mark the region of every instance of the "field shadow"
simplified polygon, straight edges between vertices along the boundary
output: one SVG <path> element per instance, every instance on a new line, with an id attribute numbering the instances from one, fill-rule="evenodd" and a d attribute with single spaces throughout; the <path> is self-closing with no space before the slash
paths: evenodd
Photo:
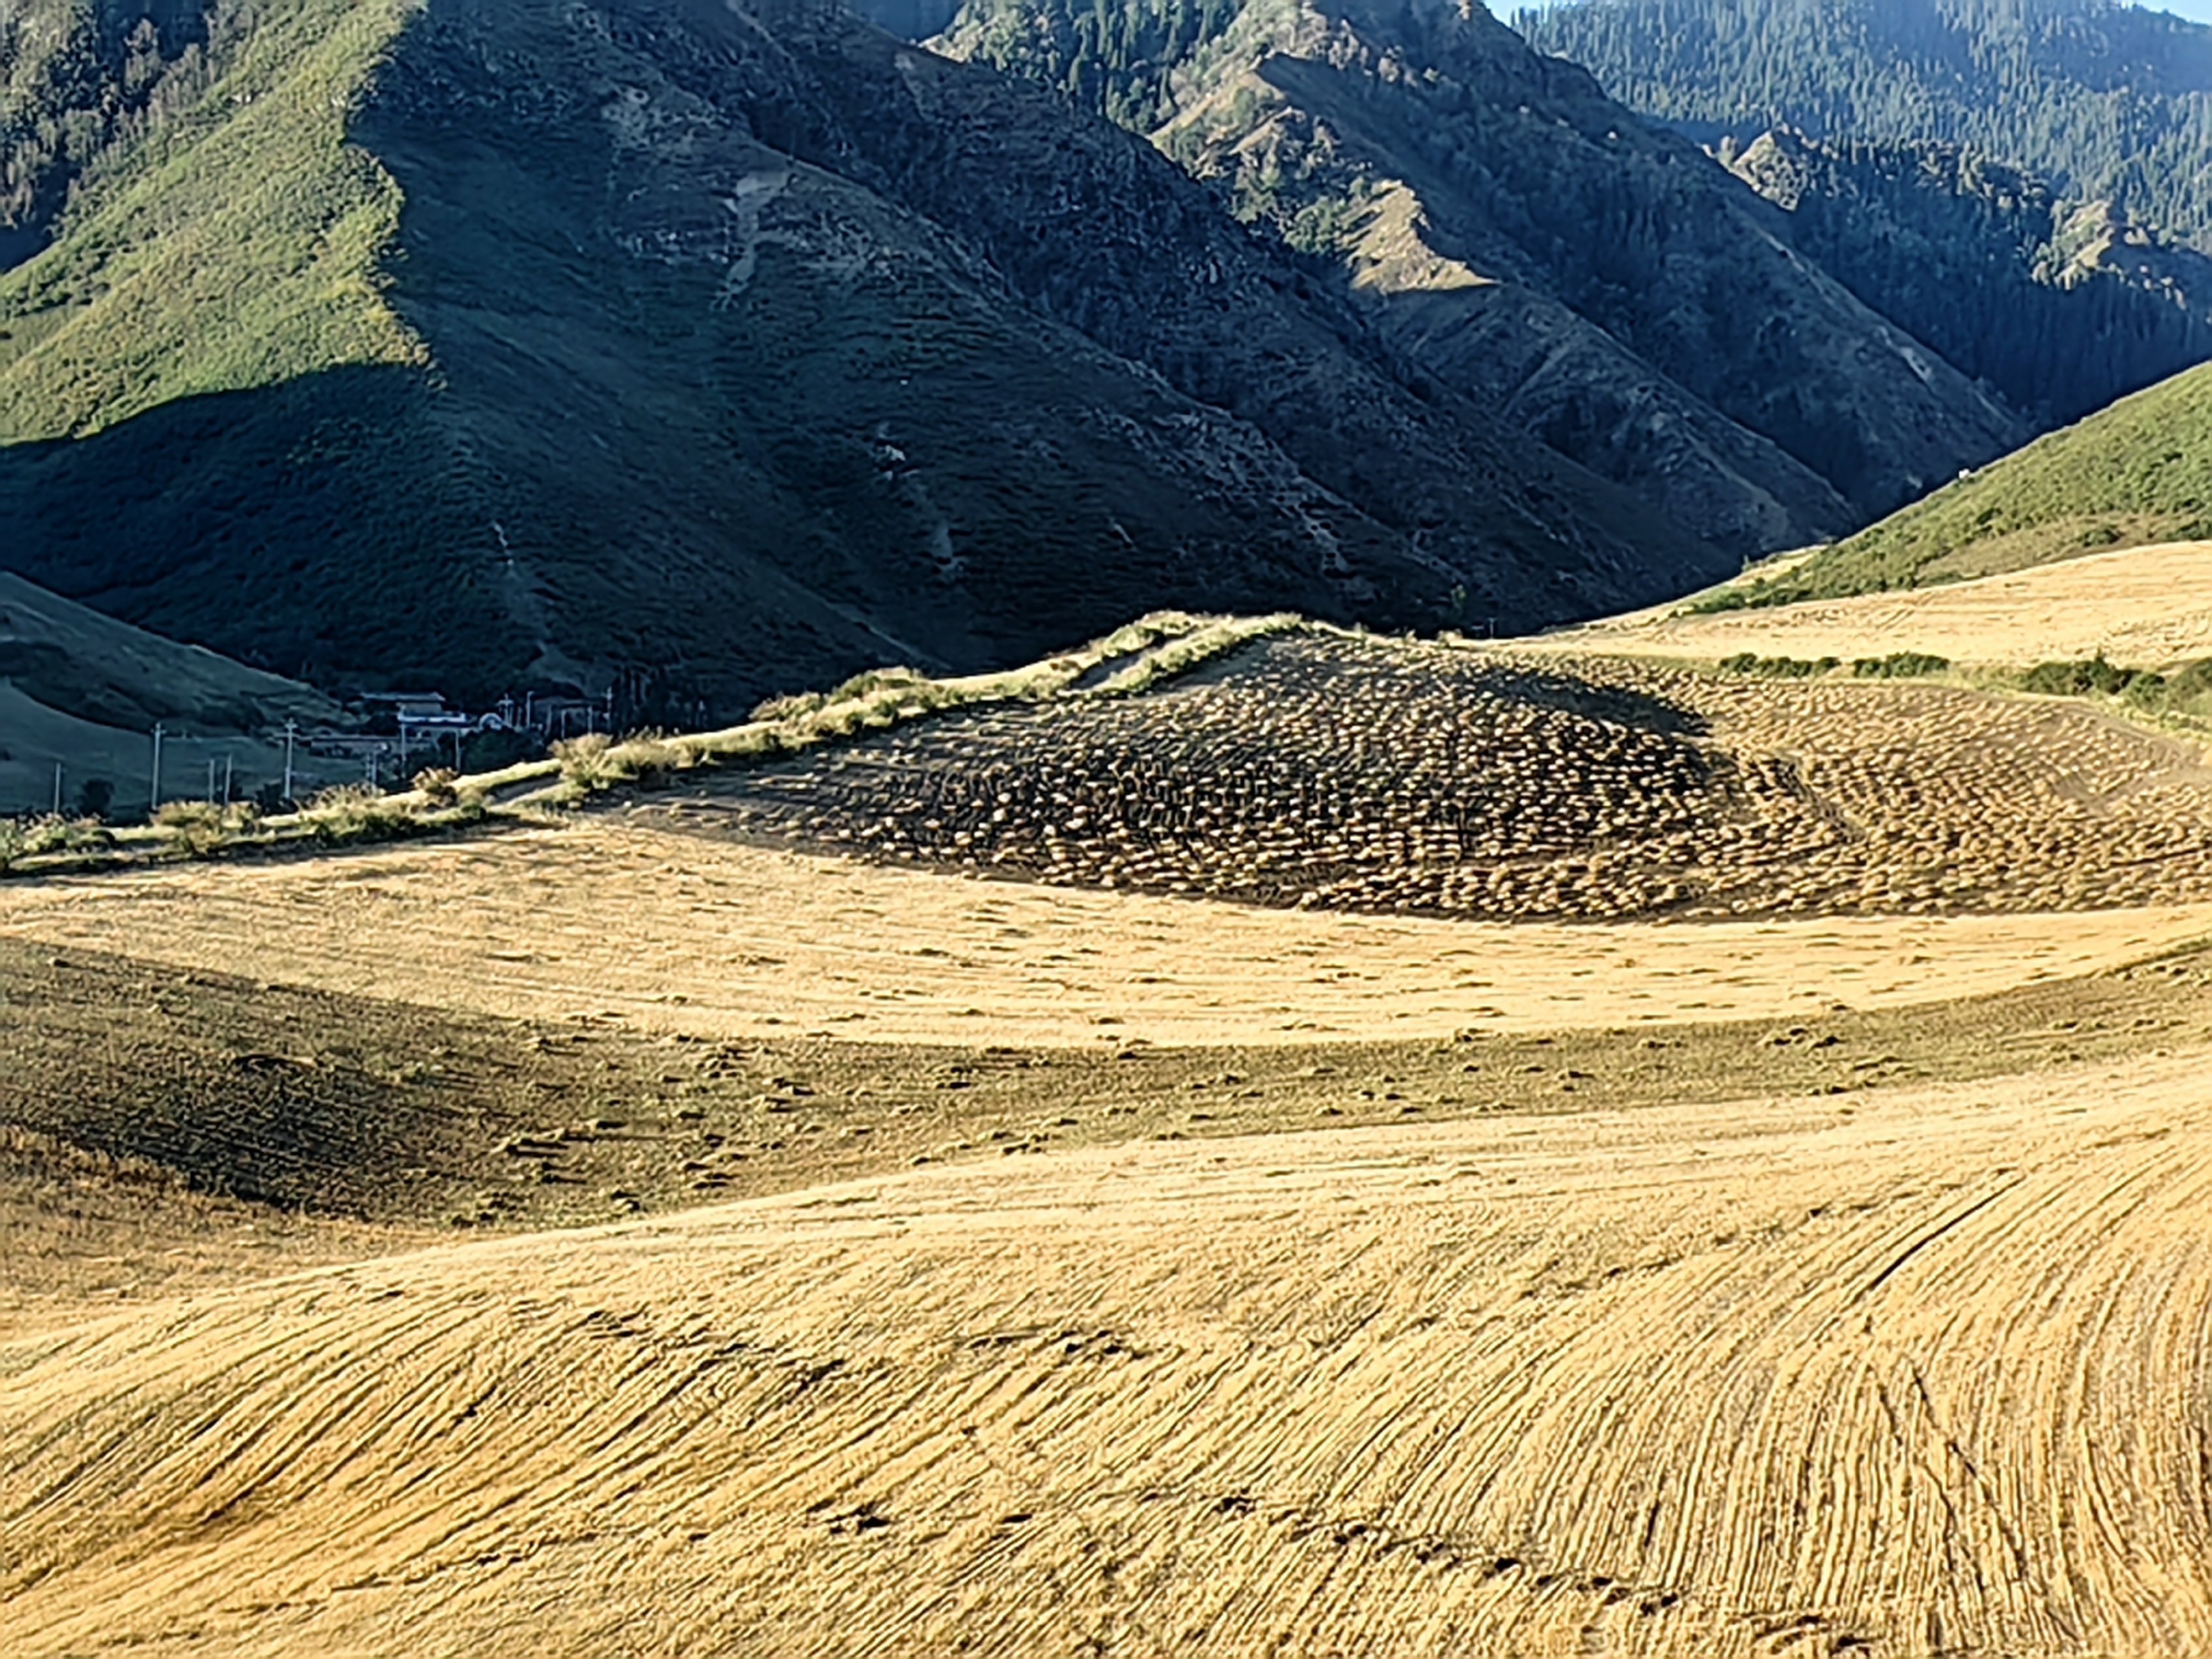
<path id="1" fill-rule="evenodd" d="M 1589 681 L 1563 671 L 1518 665 L 1484 664 L 1465 673 L 1483 695 L 1526 703 L 1675 738 L 1700 738 L 1710 734 L 1710 720 L 1696 708 L 1641 690 Z"/>

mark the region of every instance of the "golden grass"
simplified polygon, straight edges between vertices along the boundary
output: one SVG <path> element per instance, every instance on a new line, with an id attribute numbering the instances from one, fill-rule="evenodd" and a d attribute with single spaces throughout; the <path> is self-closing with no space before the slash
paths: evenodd
<path id="1" fill-rule="evenodd" d="M 1921 1003 L 2099 970 L 2212 932 L 2212 902 L 2062 913 L 1570 927 L 1290 911 L 943 876 L 666 833 L 638 817 L 526 831 L 473 842 L 380 848 L 337 860 L 212 865 L 0 888 L 0 932 L 344 993 L 520 1017 L 614 1016 L 641 1030 L 733 1038 L 823 1031 L 853 1039 L 969 1043 L 1279 1043 L 1772 1016 Z"/>
<path id="2" fill-rule="evenodd" d="M 9 1537 L 0 1636 L 8 1650 L 569 1653 L 725 1650 L 786 1654 L 1142 1651 L 2174 1656 L 2212 1647 L 2212 1536 L 2201 1489 L 2212 1348 L 2212 1121 L 2194 1053 L 1990 1085 L 1101 1151 L 924 1172 L 649 1223 L 404 1256 L 110 1317 L 0 1349 L 0 1508 Z"/>
<path id="3" fill-rule="evenodd" d="M 1576 653 L 1599 653 L 1715 660 L 1745 651 L 1762 655 L 1852 659 L 1905 651 L 1931 653 L 1963 664 L 2025 666 L 2046 659 L 2087 658 L 2101 653 L 2114 661 L 2149 668 L 2212 655 L 2212 543 L 2195 542 L 2132 548 L 1966 581 L 1766 608 L 1691 615 L 1672 604 L 1516 643 L 1516 648 Z"/>
<path id="4" fill-rule="evenodd" d="M 693 738 L 590 745 L 526 776 L 426 781 L 436 811 L 527 817 L 526 799 L 675 773 L 678 789 L 542 826 L 329 855 L 144 867 L 0 886 L 0 963 L 40 1133 L 0 1139 L 0 1222 L 51 1212 L 0 1319 L 0 1651 L 935 1653 L 1112 1651 L 2160 1656 L 2212 1648 L 2212 1516 L 2203 1498 L 2212 1370 L 2212 1054 L 2210 775 L 2196 753 L 2076 708 L 1900 684 L 1778 684 L 1305 633 L 1133 697 L 1203 648 L 1175 629 L 1041 666 L 1055 694 L 1000 682 L 924 726 L 915 679 L 884 675 L 752 722 L 859 738 L 714 776 Z M 252 1204 L 222 1210 L 178 1175 L 232 1170 L 308 1206 L 258 1259 L 305 1264 L 392 1246 L 422 1221 L 534 1226 L 750 1192 L 748 1202 L 394 1255 L 252 1283 Z M 1258 851 L 1340 869 L 1330 909 L 1193 896 Z M 1486 882 L 1456 916 L 1390 910 L 1472 867 Z M 346 1229 L 313 1206 L 348 1194 L 382 1225 Z M 1623 921 L 1670 868 L 1674 910 Z M 1127 890 L 1180 859 L 1185 896 Z"/>

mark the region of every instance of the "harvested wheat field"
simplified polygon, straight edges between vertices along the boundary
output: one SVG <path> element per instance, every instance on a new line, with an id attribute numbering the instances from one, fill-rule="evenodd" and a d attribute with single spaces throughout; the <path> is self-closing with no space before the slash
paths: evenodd
<path id="1" fill-rule="evenodd" d="M 1931 653 L 1962 663 L 2015 665 L 2103 654 L 2112 661 L 2153 667 L 2212 655 L 2212 542 L 2156 544 L 2081 556 L 2022 570 L 1912 590 L 1693 615 L 1676 603 L 1522 642 L 1536 650 L 1717 659 L 1747 652 L 1769 656 L 1853 659 L 1905 652 Z"/>
<path id="2" fill-rule="evenodd" d="M 2212 932 L 2212 881 L 2144 893 L 2166 902 L 2075 914 L 1846 915 L 1693 925 L 1650 921 L 1605 928 L 1278 909 L 957 877 L 664 830 L 657 815 L 329 859 L 232 864 L 0 887 L 0 930 L 20 939 L 405 1003 L 720 1038 L 807 1034 L 920 1042 L 1254 1044 L 1443 1036 L 1463 1028 L 1506 1030 L 1761 1017 L 1932 1001 L 2107 968 Z"/>
<path id="3" fill-rule="evenodd" d="M 2067 705 L 1926 684 L 1725 680 L 1654 661 L 1561 659 L 1311 631 L 1274 635 L 1129 697 L 1090 690 L 945 712 L 747 770 L 677 773 L 664 787 L 548 822 L 333 854 L 216 860 L 0 884 L 0 1652 L 47 1653 L 1332 1653 L 2160 1656 L 2212 1650 L 2212 774 L 2190 747 Z"/>
<path id="4" fill-rule="evenodd" d="M 0 1380 L 9 1562 L 0 1639 L 10 1651 L 896 1652 L 2187 1653 L 2212 1644 L 2212 1532 L 2202 1457 L 2212 1422 L 2212 1128 L 2196 1054 L 2059 1073 L 2034 1082 L 1775 1100 L 1114 1150 L 885 1179 L 614 1230 L 449 1249 L 196 1297 L 15 1343 Z"/>
<path id="5" fill-rule="evenodd" d="M 1515 920 L 1596 921 L 2028 912 L 2212 901 L 2212 770 L 2201 748 L 2119 724 L 2087 707 L 1917 684 L 1730 680 L 1657 665 L 1524 660 L 1486 651 L 1322 634 L 1260 640 L 1231 659 L 1134 702 L 1072 699 L 961 713 L 679 793 L 668 810 L 672 825 L 705 836 L 788 836 L 875 858 L 1012 874 L 1051 883 L 1211 896 L 1255 903 Z"/>

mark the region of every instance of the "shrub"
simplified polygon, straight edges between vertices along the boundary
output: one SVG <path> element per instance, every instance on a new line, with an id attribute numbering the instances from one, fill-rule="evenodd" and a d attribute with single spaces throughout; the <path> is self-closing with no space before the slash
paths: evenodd
<path id="1" fill-rule="evenodd" d="M 173 800 L 162 804 L 153 816 L 152 823 L 173 850 L 186 857 L 203 857 L 222 844 L 226 836 L 222 811 L 210 803 L 194 800 Z"/>
<path id="2" fill-rule="evenodd" d="M 2090 659 L 2054 660 L 2038 664 L 2021 676 L 2021 689 L 2036 694 L 2056 696 L 2120 695 L 2143 676 L 2142 671 L 2129 670 L 2110 664 L 2100 653 Z"/>
<path id="3" fill-rule="evenodd" d="M 1770 678 L 1809 678 L 1825 675 L 1839 666 L 1838 659 L 1831 656 L 1811 660 L 1784 657 L 1766 658 L 1746 651 L 1723 659 L 1718 665 L 1722 672 L 1733 674 Z"/>
<path id="4" fill-rule="evenodd" d="M 0 818 L 0 872 L 9 872 L 27 853 L 27 837 L 23 825 L 15 818 Z"/>
<path id="5" fill-rule="evenodd" d="M 95 848 L 112 845 L 112 838 L 95 818 L 73 819 L 49 814 L 34 818 L 20 830 L 26 855 Z"/>
<path id="6" fill-rule="evenodd" d="M 836 687 L 822 702 L 838 702 L 857 698 L 891 687 L 910 687 L 922 683 L 925 678 L 911 667 L 898 666 L 866 671 L 854 676 Z"/>
<path id="7" fill-rule="evenodd" d="M 452 768 L 436 767 L 423 769 L 416 774 L 412 780 L 413 787 L 424 797 L 427 803 L 434 807 L 445 807 L 453 805 L 459 800 L 455 785 L 459 775 Z"/>
<path id="8" fill-rule="evenodd" d="M 1764 584 L 1753 584 L 1749 586 L 1734 586 L 1692 599 L 1684 606 L 1680 615 L 1711 615 L 1751 608 L 1759 601 Z"/>
<path id="9" fill-rule="evenodd" d="M 693 743 L 658 732 L 644 732 L 632 735 L 608 750 L 605 757 L 616 779 L 651 783 L 675 772 L 691 769 L 701 763 L 704 751 Z"/>
<path id="10" fill-rule="evenodd" d="M 301 812 L 301 818 L 316 841 L 335 845 L 395 837 L 410 832 L 416 825 L 411 811 L 368 783 L 357 783 L 320 791 Z"/>
<path id="11" fill-rule="evenodd" d="M 614 781 L 614 774 L 606 758 L 614 743 L 606 733 L 592 732 L 556 742 L 551 745 L 551 755 L 559 766 L 563 778 L 586 789 L 599 789 Z"/>
<path id="12" fill-rule="evenodd" d="M 2190 701 L 2212 694 L 2212 657 L 2191 662 L 2175 671 L 2167 682 L 2169 697 L 2178 701 Z"/>
<path id="13" fill-rule="evenodd" d="M 780 721 L 797 719 L 812 714 L 830 700 L 824 693 L 810 693 L 780 696 L 769 698 L 757 704 L 751 712 L 750 718 L 753 721 Z"/>
<path id="14" fill-rule="evenodd" d="M 1863 678 L 1896 678 L 1932 676 L 1948 671 L 1952 665 L 1949 659 L 1937 655 L 1911 652 L 1899 652 L 1882 657 L 1856 659 L 1851 666 L 1854 676 Z"/>

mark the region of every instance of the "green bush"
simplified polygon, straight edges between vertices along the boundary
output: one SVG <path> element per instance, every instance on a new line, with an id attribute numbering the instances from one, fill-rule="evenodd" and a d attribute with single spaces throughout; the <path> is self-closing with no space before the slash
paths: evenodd
<path id="1" fill-rule="evenodd" d="M 2212 657 L 2188 664 L 2175 671 L 2167 681 L 2168 696 L 2177 701 L 2193 700 L 2212 694 Z"/>
<path id="2" fill-rule="evenodd" d="M 592 733 L 554 744 L 553 753 L 565 781 L 588 794 L 623 782 L 653 782 L 671 773 L 690 769 L 701 764 L 707 756 L 704 747 L 694 739 L 672 738 L 659 732 L 641 732 L 617 742 L 605 733 Z"/>
<path id="3" fill-rule="evenodd" d="M 21 830 L 25 854 L 33 854 L 94 849 L 112 845 L 112 838 L 96 818 L 71 819 L 50 814 L 32 819 Z"/>
<path id="4" fill-rule="evenodd" d="M 192 800 L 173 800 L 163 803 L 153 815 L 152 823 L 171 849 L 186 857 L 203 857 L 222 844 L 227 835 L 222 811 L 209 802 Z"/>
<path id="5" fill-rule="evenodd" d="M 1855 659 L 1852 665 L 1853 676 L 1863 678 L 1903 678 L 1929 677 L 1948 671 L 1952 665 L 1949 659 L 1937 655 L 1911 652 L 1898 652 L 1882 657 Z"/>
<path id="6" fill-rule="evenodd" d="M 413 832 L 419 825 L 414 814 L 406 807 L 366 782 L 323 790 L 301 811 L 300 818 L 313 838 L 325 844 L 339 845 L 394 838 Z"/>
<path id="7" fill-rule="evenodd" d="M 2021 677 L 2021 689 L 2035 694 L 2056 696 L 2121 695 L 2146 676 L 2144 672 L 2123 668 L 2109 663 L 2101 653 L 2089 659 L 2055 660 L 2037 664 Z M 2163 684 L 2162 677 L 2150 674 L 2148 678 Z"/>
<path id="8" fill-rule="evenodd" d="M 1728 587 L 1693 599 L 1684 606 L 1682 615 L 1709 615 L 1743 610 L 1759 603 L 1761 585 L 1754 584 L 1748 586 L 1739 586 Z"/>
<path id="9" fill-rule="evenodd" d="M 1802 659 L 1787 657 L 1764 657 L 1746 651 L 1723 659 L 1718 665 L 1723 672 L 1765 678 L 1811 678 L 1826 675 L 1840 666 L 1839 659 L 1826 656 L 1815 659 Z"/>
<path id="10" fill-rule="evenodd" d="M 113 838 L 95 818 L 72 819 L 48 813 L 31 818 L 0 818 L 0 873 L 4 873 L 30 858 L 53 854 L 99 849 L 112 846 Z"/>

